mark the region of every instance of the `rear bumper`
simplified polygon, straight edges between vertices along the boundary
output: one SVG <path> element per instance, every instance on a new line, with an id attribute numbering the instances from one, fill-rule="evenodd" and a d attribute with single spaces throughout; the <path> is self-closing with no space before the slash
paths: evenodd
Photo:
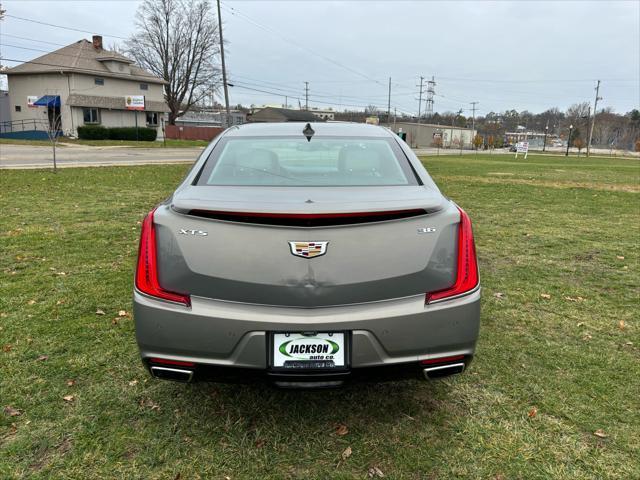
<path id="1" fill-rule="evenodd" d="M 259 377 L 276 379 L 276 375 L 268 369 L 268 334 L 274 331 L 351 331 L 351 348 L 350 371 L 340 374 L 348 378 L 372 374 L 383 377 L 388 373 L 397 377 L 422 375 L 421 361 L 440 357 L 463 355 L 467 363 L 473 356 L 479 330 L 480 308 L 480 289 L 467 296 L 424 306 L 424 295 L 373 303 L 312 309 L 250 305 L 192 297 L 192 307 L 188 308 L 156 300 L 134 291 L 134 314 L 137 340 L 144 363 L 151 357 L 166 358 L 196 363 L 195 377 L 216 379 L 233 378 L 236 371 L 243 377 Z"/>

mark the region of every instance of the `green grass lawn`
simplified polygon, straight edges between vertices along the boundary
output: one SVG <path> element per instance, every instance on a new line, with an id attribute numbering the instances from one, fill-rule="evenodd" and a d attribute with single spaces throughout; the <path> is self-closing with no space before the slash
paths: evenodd
<path id="1" fill-rule="evenodd" d="M 432 383 L 414 381 L 358 385 L 327 391 L 282 391 L 259 385 L 173 384 L 150 379 L 139 361 L 130 313 L 132 281 L 140 219 L 155 203 L 167 196 L 189 167 L 185 165 L 66 169 L 55 175 L 47 171 L 0 171 L 0 409 L 0 478 L 242 479 L 247 478 L 367 478 L 370 469 L 377 468 L 389 479 L 477 479 L 640 479 L 640 161 L 616 159 L 570 159 L 530 155 L 528 160 L 483 155 L 423 159 L 442 190 L 467 210 L 474 222 L 483 286 L 482 328 L 476 358 L 465 375 Z M 348 427 L 347 435 L 336 435 L 339 424 Z M 348 447 L 353 454 L 342 460 L 341 456 Z"/>
<path id="2" fill-rule="evenodd" d="M 85 140 L 65 138 L 60 138 L 57 145 L 63 148 L 69 145 L 104 146 L 122 146 L 140 148 L 165 148 L 163 147 L 174 148 L 205 147 L 209 144 L 209 141 L 197 140 L 181 140 L 167 139 L 166 142 L 158 141 L 144 141 L 108 140 Z M 0 144 L 43 146 L 51 146 L 50 140 L 28 140 L 0 138 Z"/>

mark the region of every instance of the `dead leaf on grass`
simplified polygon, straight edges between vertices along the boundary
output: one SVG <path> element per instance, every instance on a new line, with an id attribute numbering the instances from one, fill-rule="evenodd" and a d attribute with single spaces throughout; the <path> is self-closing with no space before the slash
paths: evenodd
<path id="1" fill-rule="evenodd" d="M 259 439 L 255 442 L 255 446 L 258 450 L 259 449 L 263 448 L 265 444 L 265 440 L 263 439 Z"/>
<path id="2" fill-rule="evenodd" d="M 626 327 L 625 321 L 624 320 L 620 320 L 618 324 L 618 326 L 620 330 L 624 330 Z"/>
<path id="3" fill-rule="evenodd" d="M 583 322 L 578 322 L 576 325 L 577 327 L 581 327 L 585 325 L 585 323 Z"/>
<path id="4" fill-rule="evenodd" d="M 32 305 L 36 303 L 36 301 L 32 299 L 33 300 L 29 300 L 28 303 L 27 301 L 28 305 Z"/>
<path id="5" fill-rule="evenodd" d="M 349 458 L 352 454 L 352 450 L 350 446 L 349 446 L 342 452 L 341 456 L 342 460 L 345 460 Z"/>
<path id="6" fill-rule="evenodd" d="M 6 406 L 4 409 L 4 413 L 9 416 L 12 417 L 16 416 L 20 416 L 22 413 L 23 412 L 18 409 L 16 409 L 10 406 Z"/>
<path id="7" fill-rule="evenodd" d="M 138 381 L 134 379 L 134 380 L 129 381 L 128 384 L 129 386 L 133 386 L 137 385 Z"/>
<path id="8" fill-rule="evenodd" d="M 586 341 L 593 339 L 591 338 L 593 338 L 591 334 L 587 333 L 581 338 Z"/>
<path id="9" fill-rule="evenodd" d="M 385 476 L 383 472 L 376 466 L 372 466 L 368 471 L 368 477 L 371 478 L 384 478 Z"/>
<path id="10" fill-rule="evenodd" d="M 37 361 L 45 361 L 49 358 L 48 355 L 40 355 L 37 359 Z"/>
<path id="11" fill-rule="evenodd" d="M 535 418 L 537 414 L 537 407 L 534 406 L 528 413 L 528 417 L 531 418 Z"/>
<path id="12" fill-rule="evenodd" d="M 577 297 L 565 296 L 565 300 L 573 302 L 581 302 L 586 300 L 582 297 L 578 296 Z"/>
<path id="13" fill-rule="evenodd" d="M 347 426 L 343 424 L 339 424 L 336 429 L 336 432 L 335 430 L 336 435 L 341 436 L 347 435 L 349 432 L 349 431 Z"/>
<path id="14" fill-rule="evenodd" d="M 68 379 L 66 382 L 67 386 L 71 387 L 75 385 L 76 383 L 76 381 L 72 379 Z"/>
<path id="15" fill-rule="evenodd" d="M 597 429 L 593 434 L 598 437 L 601 438 L 606 438 L 609 436 L 601 429 Z"/>
<path id="16" fill-rule="evenodd" d="M 105 315 L 105 312 L 103 310 L 99 309 L 97 309 L 95 313 L 97 315 Z"/>
<path id="17" fill-rule="evenodd" d="M 551 297 L 551 295 L 549 294 L 544 293 L 540 294 L 540 297 L 546 299 L 550 299 Z"/>
<path id="18" fill-rule="evenodd" d="M 618 255 L 615 257 L 619 260 L 624 260 L 625 258 L 624 256 Z"/>
<path id="19" fill-rule="evenodd" d="M 65 303 L 65 300 L 61 299 L 62 300 L 58 300 L 56 303 L 56 305 L 61 305 Z"/>
<path id="20" fill-rule="evenodd" d="M 504 297 L 504 294 L 501 292 L 497 292 L 493 294 L 494 297 L 500 299 Z"/>
<path id="21" fill-rule="evenodd" d="M 10 352 L 12 348 L 12 346 L 11 344 L 7 344 L 2 347 L 3 352 Z"/>
<path id="22" fill-rule="evenodd" d="M 119 310 L 118 315 L 120 317 L 125 317 L 129 316 L 129 315 L 126 310 Z"/>
<path id="23" fill-rule="evenodd" d="M 114 325 L 117 325 L 119 322 L 120 317 L 117 317 L 113 318 L 111 322 L 113 326 Z"/>
<path id="24" fill-rule="evenodd" d="M 74 401 L 75 400 L 75 396 L 73 395 L 65 395 L 64 397 L 63 395 L 63 400 L 70 403 Z"/>

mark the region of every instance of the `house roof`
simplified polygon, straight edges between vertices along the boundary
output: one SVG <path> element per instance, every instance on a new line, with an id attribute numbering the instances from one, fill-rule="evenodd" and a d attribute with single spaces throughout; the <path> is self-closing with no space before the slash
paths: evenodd
<path id="1" fill-rule="evenodd" d="M 68 72 L 80 73 L 152 83 L 166 83 L 164 80 L 141 68 L 128 58 L 116 52 L 94 47 L 92 42 L 84 39 L 4 71 L 8 75 Z M 116 72 L 110 71 L 103 61 L 114 61 L 127 64 L 129 72 Z"/>
<path id="2" fill-rule="evenodd" d="M 310 111 L 286 109 L 271 107 L 266 107 L 254 113 L 251 117 L 253 120 L 260 119 L 261 116 L 277 115 L 281 117 L 283 121 L 302 122 L 317 122 L 319 118 Z"/>

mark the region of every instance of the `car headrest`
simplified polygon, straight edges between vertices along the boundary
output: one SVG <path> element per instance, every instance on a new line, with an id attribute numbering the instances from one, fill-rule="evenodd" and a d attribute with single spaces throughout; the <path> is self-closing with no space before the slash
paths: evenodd
<path id="1" fill-rule="evenodd" d="M 382 158 L 378 151 L 368 148 L 363 148 L 353 145 L 343 147 L 340 151 L 338 161 L 338 166 L 340 171 L 357 172 L 370 172 L 374 170 L 381 170 Z"/>

